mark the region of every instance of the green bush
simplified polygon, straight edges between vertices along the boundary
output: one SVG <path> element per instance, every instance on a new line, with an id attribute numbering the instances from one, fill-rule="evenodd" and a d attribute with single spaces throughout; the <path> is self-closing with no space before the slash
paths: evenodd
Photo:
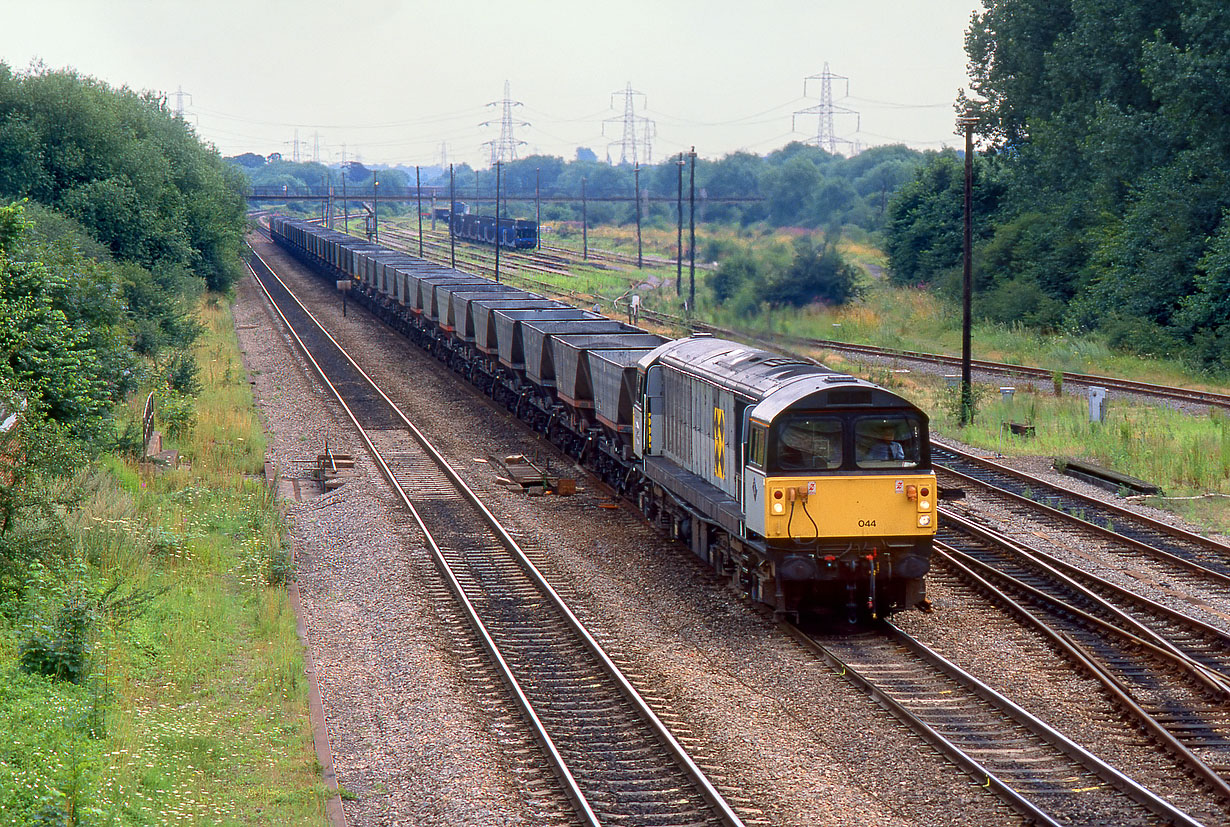
<path id="1" fill-rule="evenodd" d="M 200 394 L 202 387 L 199 377 L 199 366 L 194 357 L 189 353 L 180 352 L 175 355 L 168 364 L 166 371 L 166 379 L 168 387 L 177 393 L 187 397 L 194 397 Z"/>
<path id="2" fill-rule="evenodd" d="M 93 608 L 81 598 L 67 600 L 57 613 L 54 623 L 42 625 L 34 630 L 21 647 L 19 662 L 24 671 L 80 684 L 88 674 L 90 642 L 95 620 Z"/>
<path id="3" fill-rule="evenodd" d="M 272 587 L 284 587 L 293 579 L 294 569 L 293 562 L 288 550 L 279 545 L 267 549 L 265 559 L 265 585 Z"/>
<path id="4" fill-rule="evenodd" d="M 188 435 L 195 424 L 196 413 L 193 401 L 177 392 L 168 388 L 159 390 L 156 397 L 156 416 L 168 435 L 173 438 L 178 438 Z"/>

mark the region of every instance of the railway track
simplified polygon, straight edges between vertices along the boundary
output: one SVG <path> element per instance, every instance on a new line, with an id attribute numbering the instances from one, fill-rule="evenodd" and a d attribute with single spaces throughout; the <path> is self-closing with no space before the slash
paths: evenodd
<path id="1" fill-rule="evenodd" d="M 1224 808 L 1230 805 L 1230 682 L 1224 673 L 1227 659 L 1226 636 L 1140 597 L 1116 592 L 1111 595 L 1150 615 L 1150 624 L 1142 621 L 1051 564 L 1041 554 L 964 521 L 949 518 L 936 554 L 941 564 L 1049 638 L 1062 653 L 1101 683 L 1116 705 L 1221 799 Z"/>
<path id="2" fill-rule="evenodd" d="M 951 476 L 963 485 L 976 485 L 1042 512 L 1050 518 L 1114 542 L 1118 557 L 1163 563 L 1182 583 L 1193 587 L 1215 588 L 1224 592 L 1230 585 L 1230 546 L 1144 516 L 1112 504 L 1050 484 L 1000 464 L 952 447 L 933 444 L 932 455 L 937 471 Z"/>
<path id="3" fill-rule="evenodd" d="M 1012 568 L 1030 573 L 1031 581 L 1039 578 L 1050 583 L 1053 591 L 1068 602 L 1115 625 L 1121 630 L 1169 650 L 1195 664 L 1219 687 L 1214 691 L 1230 691 L 1230 633 L 1205 623 L 1019 541 L 991 537 L 985 528 L 948 513 L 941 531 L 941 539 L 950 539 L 951 534 L 974 540 L 977 551 L 980 562 L 995 565 L 994 559 L 1005 561 L 996 569 L 1002 571 Z M 991 544 L 992 548 L 976 544 L 979 538 Z"/>
<path id="4" fill-rule="evenodd" d="M 1201 823 L 1113 768 L 1042 721 L 888 622 L 882 630 L 842 636 L 819 636 L 792 628 L 795 636 L 924 739 L 1034 825 L 1195 825 Z"/>
<path id="5" fill-rule="evenodd" d="M 588 254 L 591 261 L 596 259 L 600 262 L 608 262 L 624 268 L 636 268 L 637 260 L 635 255 L 615 251 L 590 248 Z M 575 264 L 583 264 L 588 263 L 578 251 L 568 248 L 542 244 L 540 249 L 555 254 L 562 263 Z M 676 268 L 676 260 L 650 255 L 642 255 L 642 269 Z M 711 269 L 711 265 L 702 265 L 698 263 L 697 269 Z"/>
<path id="6" fill-rule="evenodd" d="M 953 758 L 974 773 L 982 773 L 988 786 L 1014 789 L 1013 785 L 1004 781 L 1010 770 L 1022 772 L 1013 784 L 1042 792 L 1039 799 L 1043 802 L 1030 817 L 1041 823 L 1115 823 L 1132 824 L 1175 823 L 1186 824 L 1198 822 L 1151 796 L 1144 790 L 1126 792 L 1132 785 L 1109 768 L 1091 768 L 1083 758 L 1077 761 L 1085 775 L 1063 775 L 1063 769 L 1054 769 L 1054 777 L 1068 779 L 1070 786 L 1049 784 L 1046 778 L 1050 759 L 1034 757 L 1022 761 L 1024 769 L 1014 769 L 1010 754 L 1020 749 L 1017 758 L 1027 753 L 1012 739 L 1023 724 L 1018 719 L 1014 728 L 1006 731 L 999 743 L 994 743 L 1001 736 L 987 737 L 985 728 L 979 742 L 976 725 L 970 737 L 976 746 L 961 759 Z M 886 655 L 879 663 L 887 675 L 891 671 L 892 656 Z M 986 771 L 988 762 L 978 758 L 999 760 L 994 774 Z M 1106 804 L 1090 809 L 1090 802 L 1096 798 L 1100 802 L 1104 793 Z M 1130 800 L 1133 804 L 1114 803 L 1119 798 Z M 1088 780 L 1093 786 L 1071 786 Z M 1044 741 L 1049 741 L 1049 735 L 1035 733 Z M 891 680 L 914 680 L 899 677 L 901 673 L 891 673 L 897 676 Z M 1066 754 L 1066 748 L 1050 747 Z M 1029 807 L 1027 803 L 1013 806 Z M 849 663 L 842 661 L 844 669 Z"/>
<path id="7" fill-rule="evenodd" d="M 549 260 L 531 253 L 507 251 L 501 254 L 502 273 L 528 272 L 535 275 L 572 276 L 571 272 L 556 266 Z M 489 252 L 485 247 L 462 242 L 457 247 L 458 261 L 472 268 L 481 275 L 494 275 L 494 251 Z M 447 235 L 424 233 L 424 257 L 441 263 L 449 261 L 450 253 Z M 417 233 L 386 229 L 384 233 L 386 239 L 391 237 L 403 243 L 397 247 L 412 254 L 417 254 Z M 433 255 L 426 255 L 429 249 Z"/>
<path id="8" fill-rule="evenodd" d="M 349 415 L 373 458 L 425 537 L 436 564 L 513 697 L 560 783 L 561 796 L 570 802 L 581 824 L 742 826 L 743 822 L 524 554 L 513 535 L 503 527 L 421 433 L 369 379 L 263 262 L 254 257 L 253 271 L 268 298 L 315 369 Z"/>
<path id="9" fill-rule="evenodd" d="M 1122 378 L 1063 371 L 1059 373 L 1064 383 L 1088 387 L 1097 386 L 1113 391 L 1226 409 L 1230 409 L 1230 394 L 1198 389 L 1177 388 Z M 963 362 L 960 357 L 828 340 L 776 334 L 769 338 L 780 345 L 801 346 L 860 356 L 935 365 L 959 372 Z M 976 371 L 1015 380 L 1022 379 L 1049 385 L 1056 375 L 1054 371 L 1042 368 L 981 360 L 971 360 L 971 367 Z"/>

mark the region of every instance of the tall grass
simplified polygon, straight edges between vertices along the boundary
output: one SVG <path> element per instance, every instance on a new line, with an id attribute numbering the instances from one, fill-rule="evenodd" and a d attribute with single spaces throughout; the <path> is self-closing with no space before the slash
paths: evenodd
<path id="1" fill-rule="evenodd" d="M 195 349 L 203 384 L 192 429 L 169 446 L 180 451 L 181 465 L 161 471 L 110 456 L 81 472 L 77 481 L 83 496 L 68 521 L 74 562 L 66 573 L 36 572 L 30 585 L 36 611 L 51 611 L 67 589 L 92 599 L 97 614 L 88 679 L 79 685 L 21 673 L 14 661 L 24 625 L 7 625 L 0 637 L 0 823 L 167 824 L 184 822 L 213 824 L 322 823 L 324 794 L 311 741 L 302 653 L 285 589 L 286 539 L 277 504 L 261 479 L 265 440 L 240 363 L 229 308 L 213 297 L 198 309 L 207 332 Z"/>

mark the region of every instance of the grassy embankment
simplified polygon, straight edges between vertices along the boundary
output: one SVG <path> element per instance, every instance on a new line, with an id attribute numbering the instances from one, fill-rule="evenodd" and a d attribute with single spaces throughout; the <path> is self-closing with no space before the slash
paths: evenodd
<path id="1" fill-rule="evenodd" d="M 289 570 L 283 521 L 262 476 L 265 439 L 241 365 L 229 310 L 214 298 L 205 300 L 198 315 L 207 330 L 196 348 L 202 386 L 193 427 L 167 444 L 192 464 L 160 472 L 109 456 L 77 476 L 84 495 L 67 519 L 71 581 L 67 586 L 44 570 L 30 572 L 37 616 L 4 623 L 0 636 L 0 821 L 5 824 L 301 824 L 324 823 L 324 793 L 311 741 L 304 663 L 284 582 Z M 77 683 L 28 674 L 17 668 L 19 650 L 34 624 L 49 621 L 66 602 L 87 607 L 88 673 Z"/>

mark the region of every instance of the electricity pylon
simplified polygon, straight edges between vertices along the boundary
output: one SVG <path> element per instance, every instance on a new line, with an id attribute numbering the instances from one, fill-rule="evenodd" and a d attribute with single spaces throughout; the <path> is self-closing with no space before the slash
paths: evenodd
<path id="1" fill-rule="evenodd" d="M 500 123 L 500 138 L 484 142 L 482 146 L 489 146 L 491 151 L 490 160 L 492 167 L 498 162 L 503 163 L 516 160 L 518 146 L 524 146 L 526 142 L 515 139 L 513 132 L 515 126 L 530 127 L 531 123 L 522 121 L 514 122 L 512 115 L 512 108 L 522 106 L 522 102 L 510 100 L 510 83 L 506 80 L 504 86 L 504 100 L 487 103 L 487 106 L 502 106 L 502 117 Z M 495 122 L 487 120 L 478 126 L 489 126 Z"/>
<path id="2" fill-rule="evenodd" d="M 856 130 L 861 127 L 861 114 L 855 110 L 836 105 L 833 100 L 832 83 L 834 79 L 846 81 L 846 93 L 843 97 L 848 96 L 848 78 L 830 73 L 828 62 L 825 62 L 822 73 L 804 78 L 804 96 L 807 96 L 807 81 L 814 80 L 821 80 L 821 95 L 819 104 L 794 113 L 792 120 L 792 130 L 799 115 L 818 115 L 818 123 L 815 144 L 833 154 L 837 154 L 838 144 L 854 148 L 853 141 L 837 136 L 834 124 L 834 116 L 838 114 L 855 115 L 858 119 Z"/>

